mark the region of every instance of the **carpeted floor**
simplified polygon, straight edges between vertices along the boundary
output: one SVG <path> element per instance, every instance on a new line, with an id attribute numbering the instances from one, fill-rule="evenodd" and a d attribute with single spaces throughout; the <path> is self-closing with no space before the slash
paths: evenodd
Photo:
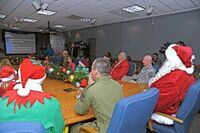
<path id="1" fill-rule="evenodd" d="M 190 129 L 188 133 L 200 133 L 200 113 L 198 113 L 195 117 L 191 125 Z M 147 133 L 154 133 L 156 132 L 152 132 L 148 130 L 147 130 Z"/>
<path id="2" fill-rule="evenodd" d="M 189 131 L 189 133 L 200 133 L 200 113 L 198 113 L 195 117 Z"/>

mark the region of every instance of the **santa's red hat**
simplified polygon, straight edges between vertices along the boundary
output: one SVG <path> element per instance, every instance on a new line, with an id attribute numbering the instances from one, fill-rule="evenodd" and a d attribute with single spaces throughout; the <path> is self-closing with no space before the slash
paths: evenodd
<path id="1" fill-rule="evenodd" d="M 44 67 L 38 64 L 37 63 L 35 60 L 33 60 L 26 58 L 20 65 L 20 69 L 19 67 L 18 74 L 19 80 L 21 83 L 22 84 L 18 84 L 13 88 L 17 90 L 18 95 L 23 96 L 28 96 L 31 90 L 34 91 L 41 91 L 42 93 L 42 87 L 41 85 L 45 79 L 46 78 L 45 69 Z"/>
<path id="2" fill-rule="evenodd" d="M 186 71 L 188 74 L 192 74 L 194 70 L 194 66 L 192 64 L 192 60 L 196 57 L 193 54 L 192 48 L 188 46 L 182 46 L 174 44 L 173 44 L 169 46 L 165 52 L 165 54 L 168 60 L 169 61 L 179 67 L 179 69 Z"/>
<path id="3" fill-rule="evenodd" d="M 13 80 L 15 77 L 15 70 L 10 66 L 3 66 L 0 71 L 0 80 L 3 82 L 5 82 Z"/>

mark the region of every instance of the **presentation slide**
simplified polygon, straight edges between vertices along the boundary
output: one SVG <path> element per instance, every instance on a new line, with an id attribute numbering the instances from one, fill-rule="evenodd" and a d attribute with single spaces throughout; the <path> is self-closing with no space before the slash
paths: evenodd
<path id="1" fill-rule="evenodd" d="M 35 33 L 16 32 L 5 31 L 4 34 L 5 35 L 4 37 L 5 41 L 4 39 L 5 46 L 4 44 L 5 48 L 6 54 L 27 54 L 36 53 L 36 38 Z"/>

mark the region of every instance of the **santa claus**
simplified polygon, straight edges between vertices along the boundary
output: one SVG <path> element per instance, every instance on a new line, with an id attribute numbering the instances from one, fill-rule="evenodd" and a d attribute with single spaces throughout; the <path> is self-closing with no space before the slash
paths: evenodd
<path id="1" fill-rule="evenodd" d="M 165 52 L 166 58 L 166 60 L 163 65 L 158 72 L 149 82 L 149 86 L 158 88 L 160 91 L 159 97 L 154 111 L 163 113 L 171 115 L 175 115 L 178 110 L 179 107 L 184 98 L 186 93 L 189 88 L 195 81 L 195 79 L 192 74 L 194 70 L 194 66 L 192 65 L 192 61 L 194 58 L 193 51 L 192 53 L 192 48 L 188 46 L 180 46 L 175 44 L 171 44 L 167 49 Z M 152 119 L 160 123 L 169 124 L 169 125 L 174 123 L 173 122 L 166 118 L 162 116 L 156 114 L 152 114 Z"/>

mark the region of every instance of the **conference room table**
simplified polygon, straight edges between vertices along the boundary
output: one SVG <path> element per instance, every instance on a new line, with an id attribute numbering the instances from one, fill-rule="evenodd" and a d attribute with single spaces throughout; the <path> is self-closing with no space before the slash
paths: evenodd
<path id="1" fill-rule="evenodd" d="M 43 85 L 43 90 L 51 94 L 58 99 L 59 103 L 60 102 L 62 114 L 65 122 L 65 125 L 70 125 L 87 120 L 94 118 L 94 113 L 92 112 L 92 108 L 86 115 L 81 115 L 77 114 L 74 110 L 74 108 L 76 101 L 76 95 L 78 90 L 75 86 L 70 83 L 64 82 L 64 81 L 47 78 L 44 82 Z M 148 88 L 148 85 L 146 84 L 136 84 L 122 81 L 118 81 L 122 86 L 123 87 L 123 91 L 124 97 L 125 97 L 139 93 Z M 68 91 L 63 91 L 66 90 Z"/>

